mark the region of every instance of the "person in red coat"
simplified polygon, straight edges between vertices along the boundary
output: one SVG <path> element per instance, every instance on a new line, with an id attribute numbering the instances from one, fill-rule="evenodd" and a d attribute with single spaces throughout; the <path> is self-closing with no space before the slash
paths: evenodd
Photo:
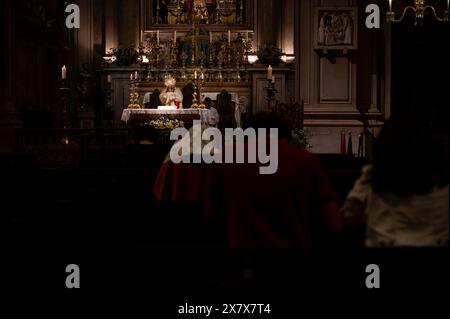
<path id="1" fill-rule="evenodd" d="M 289 133 L 284 122 L 273 114 L 261 114 L 255 116 L 253 128 L 279 128 L 278 157 L 278 169 L 276 173 L 271 175 L 261 175 L 259 169 L 261 164 L 242 164 L 224 165 L 220 171 L 220 177 L 216 178 L 217 183 L 216 194 L 211 197 L 221 199 L 213 206 L 219 208 L 216 212 L 216 217 L 221 218 L 227 226 L 229 247 L 242 249 L 310 247 L 322 242 L 331 235 L 339 234 L 343 227 L 343 220 L 337 204 L 337 197 L 321 164 L 316 156 L 289 143 L 287 138 Z"/>

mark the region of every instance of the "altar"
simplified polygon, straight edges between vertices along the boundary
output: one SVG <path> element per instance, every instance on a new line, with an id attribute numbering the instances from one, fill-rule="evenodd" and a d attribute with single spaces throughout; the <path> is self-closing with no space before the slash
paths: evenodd
<path id="1" fill-rule="evenodd" d="M 162 117 L 166 117 L 170 119 L 175 119 L 183 122 L 185 127 L 188 128 L 192 127 L 194 120 L 200 120 L 203 125 L 209 125 L 215 121 L 212 119 L 210 110 L 206 109 L 181 109 L 169 110 L 147 109 L 125 109 L 122 114 L 122 121 L 126 123 L 130 123 L 131 126 L 135 127 L 146 120 L 154 120 L 158 119 Z"/>

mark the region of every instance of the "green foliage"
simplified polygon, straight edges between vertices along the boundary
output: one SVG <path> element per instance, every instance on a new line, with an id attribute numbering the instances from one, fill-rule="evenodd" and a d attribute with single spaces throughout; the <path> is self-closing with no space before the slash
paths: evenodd
<path id="1" fill-rule="evenodd" d="M 298 146 L 299 148 L 306 149 L 310 149 L 313 147 L 312 146 L 309 142 L 309 138 L 306 131 L 297 129 L 291 132 L 290 142 L 294 145 Z"/>
<path id="2" fill-rule="evenodd" d="M 112 54 L 116 57 L 114 64 L 121 66 L 130 66 L 135 63 L 136 63 L 138 56 L 138 52 L 132 47 L 128 47 L 126 48 L 115 48 L 111 49 Z"/>
<path id="3" fill-rule="evenodd" d="M 272 65 L 273 66 L 277 66 L 282 62 L 281 58 L 283 54 L 281 49 L 279 49 L 276 45 L 272 44 L 265 44 L 262 46 L 260 46 L 257 52 L 257 57 L 258 55 L 259 62 L 266 66 Z"/>

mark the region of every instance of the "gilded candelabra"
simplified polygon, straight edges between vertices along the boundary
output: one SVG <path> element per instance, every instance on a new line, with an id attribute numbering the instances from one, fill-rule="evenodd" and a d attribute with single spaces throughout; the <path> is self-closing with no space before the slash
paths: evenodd
<path id="1" fill-rule="evenodd" d="M 150 58 L 149 65 L 153 66 L 154 67 L 159 67 L 160 57 L 160 53 L 162 49 L 162 48 L 159 43 L 158 37 L 155 33 L 149 38 L 147 40 L 146 49 L 149 53 Z"/>
<path id="2" fill-rule="evenodd" d="M 128 109 L 141 109 L 141 107 L 139 103 L 139 93 L 137 92 L 137 88 L 135 84 L 133 83 L 131 83 L 131 87 L 129 96 L 130 96 L 128 107 Z"/>
<path id="3" fill-rule="evenodd" d="M 433 6 L 425 4 L 425 0 L 414 0 L 414 6 L 409 6 L 405 7 L 399 19 L 395 19 L 395 13 L 392 9 L 392 0 L 389 0 L 389 10 L 387 13 L 387 22 L 399 22 L 403 20 L 406 15 L 408 11 L 412 11 L 415 15 L 415 25 L 421 24 L 425 15 L 426 11 L 431 11 L 436 19 L 441 22 L 449 22 L 449 1 L 447 1 L 447 8 L 444 12 L 443 18 L 440 18 L 437 13 L 435 8 Z"/>
<path id="4" fill-rule="evenodd" d="M 173 40 L 171 40 L 170 43 L 170 55 L 171 61 L 170 63 L 172 67 L 177 67 L 178 65 L 178 51 L 177 42 Z"/>
<path id="5" fill-rule="evenodd" d="M 194 87 L 193 99 L 191 107 L 193 109 L 205 109 L 206 107 L 204 103 L 204 97 L 202 93 L 204 84 L 205 84 L 205 80 L 203 70 L 201 73 L 200 78 L 197 77 L 196 70 L 195 72 L 193 81 Z"/>

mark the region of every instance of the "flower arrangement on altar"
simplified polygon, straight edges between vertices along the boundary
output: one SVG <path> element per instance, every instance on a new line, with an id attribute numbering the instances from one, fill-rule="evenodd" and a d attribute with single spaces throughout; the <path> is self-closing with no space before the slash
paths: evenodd
<path id="1" fill-rule="evenodd" d="M 155 119 L 152 120 L 148 119 L 144 121 L 143 125 L 151 126 L 155 128 L 156 129 L 162 130 L 167 129 L 172 130 L 178 128 L 184 127 L 184 122 L 180 120 L 176 119 L 171 119 L 165 116 L 162 116 L 161 118 Z"/>

